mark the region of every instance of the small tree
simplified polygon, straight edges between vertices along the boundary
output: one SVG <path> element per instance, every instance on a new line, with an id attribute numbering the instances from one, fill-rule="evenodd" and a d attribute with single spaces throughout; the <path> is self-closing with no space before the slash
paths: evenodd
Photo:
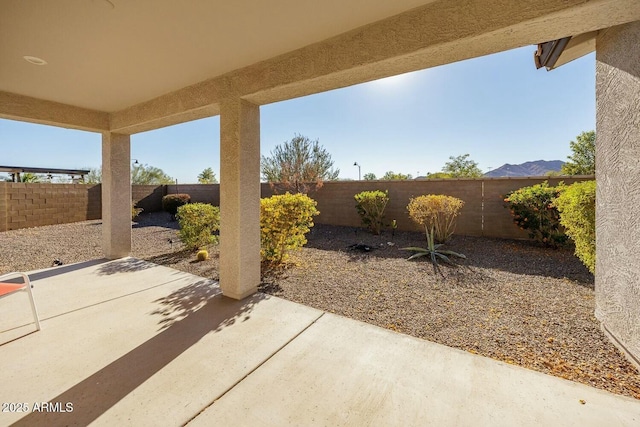
<path id="1" fill-rule="evenodd" d="M 205 169 L 198 175 L 198 182 L 201 184 L 213 184 L 218 183 L 218 181 L 214 172 L 212 168 L 210 167 L 209 167 Z"/>
<path id="2" fill-rule="evenodd" d="M 465 154 L 455 157 L 451 156 L 449 157 L 450 161 L 445 163 L 445 165 L 442 169 L 442 172 L 449 174 L 452 178 L 469 177 L 481 177 L 483 174 L 475 161 L 469 159 L 470 155 L 469 154 Z"/>
<path id="3" fill-rule="evenodd" d="M 569 175 L 586 175 L 595 174 L 595 146 L 596 136 L 595 131 L 590 131 L 586 132 L 583 132 L 576 137 L 576 141 L 570 141 L 570 147 L 573 153 L 571 156 L 568 156 L 569 161 L 564 164 L 561 169 L 562 174 Z"/>
<path id="4" fill-rule="evenodd" d="M 21 176 L 21 182 L 28 183 L 38 183 L 43 181 L 43 176 L 38 174 L 30 173 L 23 173 Z"/>
<path id="5" fill-rule="evenodd" d="M 381 180 L 408 180 L 413 179 L 411 174 L 408 174 L 396 173 L 392 171 L 387 171 L 383 177 L 382 176 Z"/>
<path id="6" fill-rule="evenodd" d="M 325 180 L 338 180 L 339 169 L 333 169 L 333 161 L 330 154 L 320 145 L 318 140 L 313 141 L 302 135 L 296 134 L 293 139 L 277 146 L 268 157 L 262 155 L 261 164 L 263 179 L 269 182 L 273 188 L 279 187 L 284 190 L 290 190 L 296 193 L 307 193 L 314 187 L 319 188 Z"/>
<path id="7" fill-rule="evenodd" d="M 89 174 L 86 175 L 85 179 L 85 183 L 90 184 L 100 184 L 101 182 L 101 168 L 90 168 Z"/>
<path id="8" fill-rule="evenodd" d="M 427 176 L 428 179 L 446 179 L 453 178 L 453 176 L 451 174 L 443 172 L 437 172 L 435 173 L 428 173 Z"/>
<path id="9" fill-rule="evenodd" d="M 43 179 L 44 180 L 42 175 L 26 172 L 25 173 L 21 173 L 19 178 L 19 182 L 24 183 L 36 183 L 43 182 Z M 10 174 L 9 176 L 5 178 L 5 181 L 9 182 L 13 182 L 13 178 Z"/>
<path id="10" fill-rule="evenodd" d="M 160 168 L 141 164 L 137 165 L 134 165 L 131 171 L 131 185 L 137 185 L 170 184 L 174 183 L 174 179 L 163 172 Z M 101 168 L 90 168 L 90 172 L 85 179 L 85 183 L 90 184 L 98 184 L 102 182 L 102 169 Z"/>
<path id="11" fill-rule="evenodd" d="M 24 183 L 36 183 L 43 182 L 43 176 L 41 175 L 30 173 L 26 172 L 28 173 L 21 173 L 20 175 L 19 182 Z M 4 178 L 4 181 L 9 182 L 13 182 L 13 177 L 10 173 L 8 176 Z"/>
<path id="12" fill-rule="evenodd" d="M 375 174 L 373 173 L 366 173 L 363 175 L 363 179 L 366 180 L 376 180 L 377 178 Z"/>
<path id="13" fill-rule="evenodd" d="M 139 164 L 134 166 L 131 170 L 131 184 L 139 185 L 166 184 L 171 184 L 175 181 L 173 178 L 164 173 L 162 169 L 152 166 Z"/>

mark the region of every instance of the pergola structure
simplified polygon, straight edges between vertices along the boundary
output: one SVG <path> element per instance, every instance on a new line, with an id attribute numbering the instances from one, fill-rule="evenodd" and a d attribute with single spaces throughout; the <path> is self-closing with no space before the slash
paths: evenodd
<path id="1" fill-rule="evenodd" d="M 68 175 L 74 183 L 79 176 L 79 182 L 84 182 L 85 176 L 89 174 L 91 170 L 66 169 L 44 168 L 13 166 L 0 166 L 0 172 L 5 172 L 10 174 L 13 182 L 20 182 L 20 174 L 23 173 L 46 174 L 50 177 L 53 174 Z"/>
<path id="2" fill-rule="evenodd" d="M 227 296 L 240 299 L 256 292 L 260 279 L 259 245 L 260 105 L 280 101 L 528 45 L 574 37 L 579 51 L 588 51 L 593 39 L 596 47 L 597 153 L 597 233 L 596 314 L 609 334 L 632 357 L 640 358 L 640 263 L 635 255 L 640 251 L 640 224 L 637 213 L 640 197 L 640 3 L 636 0 L 542 0 L 525 2 L 509 0 L 298 0 L 246 1 L 226 2 L 215 0 L 61 0 L 53 2 L 30 0 L 5 0 L 0 7 L 0 117 L 102 133 L 103 248 L 107 258 L 125 257 L 131 250 L 130 134 L 220 114 L 221 190 L 220 285 Z"/>

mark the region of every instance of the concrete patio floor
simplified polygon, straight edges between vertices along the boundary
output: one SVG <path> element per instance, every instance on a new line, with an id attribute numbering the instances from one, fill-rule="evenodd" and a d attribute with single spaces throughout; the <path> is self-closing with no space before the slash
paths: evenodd
<path id="1" fill-rule="evenodd" d="M 261 293 L 240 302 L 222 296 L 216 282 L 132 258 L 113 261 L 99 260 L 30 273 L 43 330 L 34 332 L 26 293 L 0 300 L 0 402 L 0 425 L 33 426 L 85 425 L 230 426 L 340 425 L 359 426 L 491 425 L 640 426 L 640 401 L 617 395 L 369 325 Z M 34 403 L 42 410 L 42 402 L 53 402 L 46 410 L 34 411 Z"/>

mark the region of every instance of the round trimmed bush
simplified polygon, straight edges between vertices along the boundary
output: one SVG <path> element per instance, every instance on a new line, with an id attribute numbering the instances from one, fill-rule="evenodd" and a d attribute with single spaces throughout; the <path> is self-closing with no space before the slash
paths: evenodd
<path id="1" fill-rule="evenodd" d="M 179 207 L 190 203 L 190 194 L 170 194 L 162 197 L 162 204 L 163 210 L 175 216 Z"/>
<path id="2" fill-rule="evenodd" d="M 199 250 L 196 255 L 196 257 L 197 261 L 201 262 L 206 260 L 207 258 L 208 260 L 209 255 L 208 251 L 203 249 L 204 250 Z"/>
<path id="3" fill-rule="evenodd" d="M 556 199 L 566 187 L 562 182 L 555 187 L 549 187 L 547 180 L 539 184 L 518 189 L 508 194 L 504 199 L 516 225 L 521 229 L 527 231 L 530 238 L 536 240 L 546 246 L 555 248 L 566 243 L 567 237 L 560 222 L 560 215 L 554 203 Z"/>
<path id="4" fill-rule="evenodd" d="M 464 205 L 464 201 L 453 196 L 429 194 L 411 198 L 407 208 L 410 218 L 417 224 L 425 228 L 427 239 L 433 229 L 434 240 L 439 243 L 445 243 L 451 236 L 455 230 L 456 219 Z"/>
<path id="5" fill-rule="evenodd" d="M 186 205 L 180 206 L 176 216 L 179 222 L 180 229 L 178 233 L 181 240 L 187 249 L 195 250 L 204 248 L 209 245 L 217 243 L 219 236 L 212 234 L 219 229 L 220 219 L 220 212 L 218 207 L 203 203 L 192 203 Z"/>

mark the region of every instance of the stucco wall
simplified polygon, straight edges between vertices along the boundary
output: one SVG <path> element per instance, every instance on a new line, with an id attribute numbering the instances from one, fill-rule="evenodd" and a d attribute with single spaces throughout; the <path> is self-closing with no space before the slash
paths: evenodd
<path id="1" fill-rule="evenodd" d="M 597 228 L 596 277 L 596 316 L 602 323 L 603 328 L 640 368 L 640 263 L 638 259 L 640 246 L 640 21 L 602 31 L 598 34 L 596 50 L 597 138 L 596 144 L 597 196 L 596 218 Z"/>

